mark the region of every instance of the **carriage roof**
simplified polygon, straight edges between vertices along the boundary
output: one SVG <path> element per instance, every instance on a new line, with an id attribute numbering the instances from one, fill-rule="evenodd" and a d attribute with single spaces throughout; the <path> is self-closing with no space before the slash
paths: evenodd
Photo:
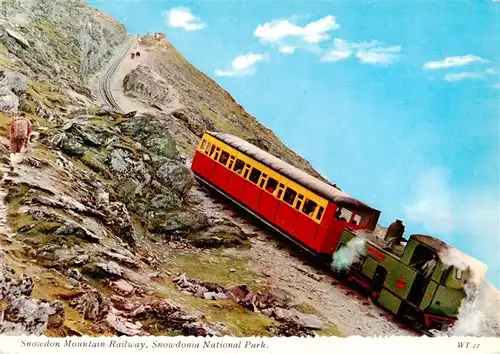
<path id="1" fill-rule="evenodd" d="M 233 135 L 215 132 L 206 132 L 210 135 L 251 157 L 257 161 L 317 194 L 337 204 L 353 207 L 357 209 L 372 211 L 379 211 L 358 200 L 351 197 L 339 188 L 328 184 L 291 165 L 250 143 L 240 138 Z"/>

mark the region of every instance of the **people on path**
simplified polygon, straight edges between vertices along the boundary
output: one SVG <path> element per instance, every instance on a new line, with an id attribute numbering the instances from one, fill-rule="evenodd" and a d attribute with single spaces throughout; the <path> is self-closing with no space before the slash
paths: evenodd
<path id="1" fill-rule="evenodd" d="M 22 159 L 24 153 L 28 147 L 30 135 L 32 134 L 32 125 L 29 119 L 24 112 L 14 116 L 10 119 L 10 144 L 11 152 L 10 156 L 11 164 L 11 170 L 13 170 L 14 166 L 18 159 Z"/>

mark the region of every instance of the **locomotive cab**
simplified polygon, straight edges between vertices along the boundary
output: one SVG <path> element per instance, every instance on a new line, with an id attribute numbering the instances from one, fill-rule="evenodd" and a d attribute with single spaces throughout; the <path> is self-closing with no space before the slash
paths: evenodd
<path id="1" fill-rule="evenodd" d="M 486 271 L 486 266 L 471 257 L 467 256 L 449 245 L 430 236 L 420 235 L 411 235 L 401 261 L 415 271 L 415 277 L 407 298 L 408 302 L 422 312 L 424 323 L 428 329 L 433 328 L 441 330 L 453 325 L 458 316 L 459 311 L 463 301 L 474 301 L 480 283 Z M 434 269 L 425 268 L 422 264 L 430 264 Z"/>

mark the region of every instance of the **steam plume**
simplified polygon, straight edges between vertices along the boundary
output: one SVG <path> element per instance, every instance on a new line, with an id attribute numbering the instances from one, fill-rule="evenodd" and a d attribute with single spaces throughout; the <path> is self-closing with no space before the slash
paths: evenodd
<path id="1" fill-rule="evenodd" d="M 360 261 L 360 256 L 364 256 L 366 254 L 365 247 L 365 239 L 358 237 L 352 239 L 348 242 L 346 246 L 341 247 L 338 251 L 334 253 L 332 258 L 331 267 L 334 271 L 343 271 L 349 269 L 354 262 Z"/>

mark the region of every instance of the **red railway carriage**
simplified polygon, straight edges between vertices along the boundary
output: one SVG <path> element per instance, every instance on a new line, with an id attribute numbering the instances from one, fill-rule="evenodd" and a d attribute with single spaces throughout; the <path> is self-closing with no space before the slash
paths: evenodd
<path id="1" fill-rule="evenodd" d="M 300 170 L 240 138 L 227 134 L 207 132 L 202 138 L 193 159 L 192 170 L 199 181 L 216 190 L 276 230 L 313 254 L 331 256 L 336 248 L 343 230 L 346 228 L 374 230 L 381 212 L 351 197 L 336 186 L 324 182 Z"/>

